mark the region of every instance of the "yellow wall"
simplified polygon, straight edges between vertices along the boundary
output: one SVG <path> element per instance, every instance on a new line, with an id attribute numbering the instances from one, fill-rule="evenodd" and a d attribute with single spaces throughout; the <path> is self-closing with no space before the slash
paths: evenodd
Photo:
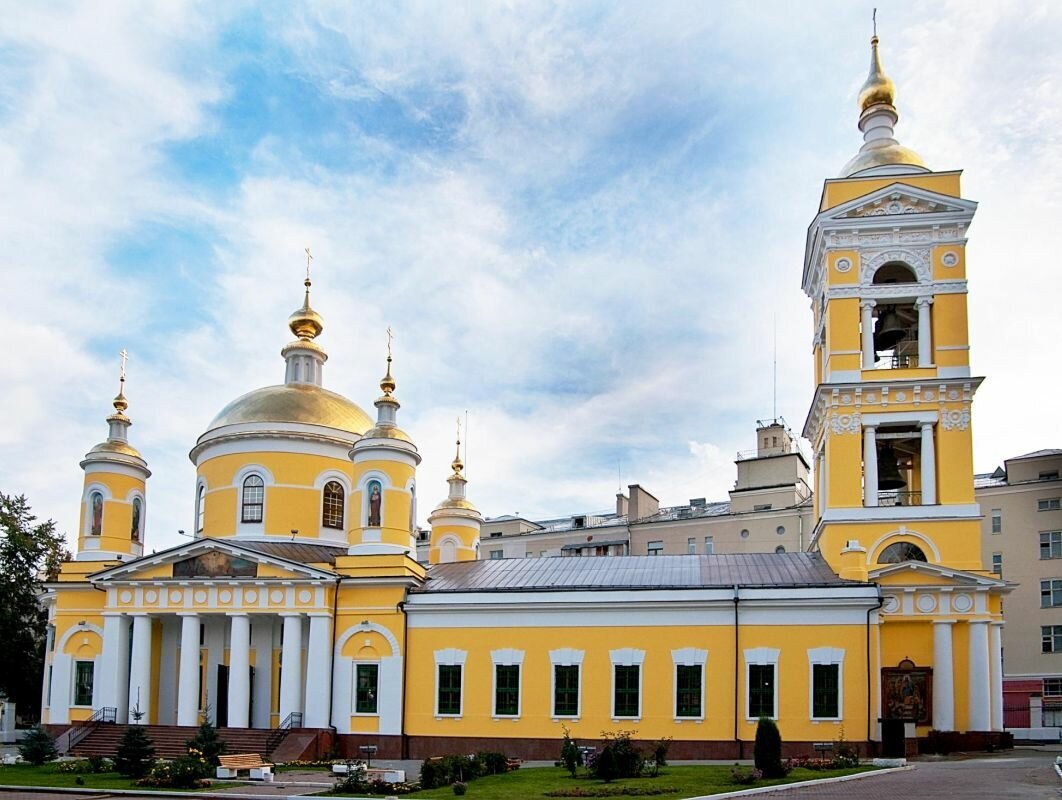
<path id="1" fill-rule="evenodd" d="M 137 490 L 146 497 L 145 480 L 122 474 L 107 472 L 86 472 L 79 521 L 78 552 L 85 551 L 85 541 L 91 539 L 99 542 L 98 551 L 127 554 L 132 553 L 132 500 L 129 496 L 130 492 Z M 109 490 L 111 498 L 105 497 L 103 503 L 102 536 L 89 535 L 91 506 L 87 497 L 88 487 L 94 484 L 102 484 Z M 145 529 L 143 517 L 147 510 L 146 505 L 142 512 L 141 531 Z"/>
<path id="2" fill-rule="evenodd" d="M 897 176 L 840 179 L 826 181 L 819 210 L 823 211 L 891 185 L 899 183 L 954 197 L 960 197 L 960 171 L 939 173 L 913 174 Z"/>

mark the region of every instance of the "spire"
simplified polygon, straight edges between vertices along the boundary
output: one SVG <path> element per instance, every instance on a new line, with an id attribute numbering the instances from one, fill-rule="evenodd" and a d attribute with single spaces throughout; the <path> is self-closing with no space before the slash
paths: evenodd
<path id="1" fill-rule="evenodd" d="M 881 62 L 876 25 L 876 8 L 873 18 L 873 34 L 871 40 L 871 57 L 869 74 L 859 93 L 858 101 L 860 112 L 858 127 L 864 136 L 864 142 L 858 154 L 846 164 L 841 173 L 841 177 L 863 174 L 873 175 L 900 174 L 929 171 L 920 156 L 912 150 L 899 144 L 895 137 L 894 128 L 899 119 L 895 105 L 896 89 L 894 82 L 886 75 Z"/>
<path id="2" fill-rule="evenodd" d="M 310 292 L 311 286 L 310 269 L 313 258 L 310 247 L 304 249 L 306 256 L 306 270 L 304 282 L 304 300 L 302 306 L 290 315 L 288 321 L 289 330 L 298 338 L 285 346 L 281 352 L 286 362 L 285 384 L 310 384 L 321 386 L 322 380 L 323 363 L 327 360 L 327 353 L 314 341 L 323 331 L 323 319 L 310 305 Z"/>
<path id="3" fill-rule="evenodd" d="M 386 328 L 387 340 L 386 374 L 381 380 L 380 387 L 385 397 L 390 397 L 396 388 L 396 383 L 391 374 L 392 354 L 392 345 L 393 335 L 391 327 Z"/>
<path id="4" fill-rule="evenodd" d="M 374 403 L 378 410 L 378 416 L 376 426 L 370 431 L 365 434 L 366 439 L 381 436 L 385 438 L 408 438 L 405 433 L 400 431 L 397 427 L 397 411 L 400 407 L 400 403 L 393 394 L 397 384 L 391 373 L 391 368 L 393 360 L 392 351 L 393 332 L 389 326 L 386 331 L 387 342 L 386 372 L 379 385 L 383 393 Z"/>

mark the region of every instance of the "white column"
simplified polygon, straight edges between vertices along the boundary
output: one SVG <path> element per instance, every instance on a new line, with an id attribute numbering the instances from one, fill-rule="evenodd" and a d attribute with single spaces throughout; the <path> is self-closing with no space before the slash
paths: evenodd
<path id="1" fill-rule="evenodd" d="M 181 618 L 181 639 L 178 681 L 178 701 L 177 726 L 194 726 L 199 724 L 200 683 L 200 620 L 198 615 L 194 613 L 178 614 Z"/>
<path id="2" fill-rule="evenodd" d="M 128 698 L 129 716 L 128 723 L 146 725 L 150 724 L 152 691 L 151 670 L 152 638 L 152 620 L 147 614 L 133 614 L 131 661 Z M 134 713 L 137 709 L 142 715 L 139 721 L 134 719 Z"/>
<path id="3" fill-rule="evenodd" d="M 112 707 L 116 709 L 116 718 L 124 722 L 128 714 L 128 697 L 129 653 L 128 620 L 123 614 L 112 612 L 104 612 L 103 643 L 101 658 L 100 691 L 100 707 Z"/>
<path id="4" fill-rule="evenodd" d="M 331 616 L 326 613 L 311 614 L 307 650 L 305 709 L 304 727 L 322 728 L 330 726 L 329 713 L 329 703 L 331 692 L 331 639 L 332 623 Z"/>
<path id="5" fill-rule="evenodd" d="M 872 426 L 864 426 L 864 506 L 869 507 L 876 507 L 878 503 L 878 471 L 876 437 L 876 428 Z"/>
<path id="6" fill-rule="evenodd" d="M 990 626 L 990 644 L 991 698 L 991 726 L 993 731 L 1004 731 L 1003 706 L 1003 673 L 1001 632 L 1004 622 L 992 622 Z"/>
<path id="7" fill-rule="evenodd" d="M 918 367 L 931 366 L 933 359 L 930 307 L 933 302 L 933 298 L 923 297 L 917 299 L 915 304 L 918 310 Z"/>
<path id="8" fill-rule="evenodd" d="M 283 639 L 279 707 L 279 722 L 283 723 L 291 713 L 301 711 L 302 679 L 302 615 L 297 613 L 281 614 L 283 621 Z"/>
<path id="9" fill-rule="evenodd" d="M 952 628 L 954 620 L 934 620 L 933 625 L 933 671 L 932 724 L 934 729 L 942 731 L 951 731 L 955 730 L 954 715 L 954 673 Z"/>
<path id="10" fill-rule="evenodd" d="M 875 364 L 875 353 L 873 341 L 873 310 L 877 302 L 873 300 L 862 300 L 860 304 L 861 316 L 862 365 L 863 369 L 873 369 Z"/>
<path id="11" fill-rule="evenodd" d="M 969 691 L 968 731 L 987 731 L 991 729 L 991 702 L 988 631 L 989 625 L 988 620 L 970 620 L 969 625 Z"/>
<path id="12" fill-rule="evenodd" d="M 255 653 L 255 673 L 252 708 L 253 718 L 250 723 L 257 728 L 267 728 L 271 727 L 272 693 L 272 680 L 274 617 L 259 617 L 252 629 L 252 642 Z"/>
<path id="13" fill-rule="evenodd" d="M 921 504 L 926 505 L 933 505 L 937 504 L 936 487 L 936 463 L 934 439 L 934 423 L 921 423 Z"/>
<path id="14" fill-rule="evenodd" d="M 241 613 L 229 614 L 231 626 L 230 631 L 228 701 L 228 728 L 250 728 L 249 712 L 250 708 L 250 620 L 247 614 Z"/>

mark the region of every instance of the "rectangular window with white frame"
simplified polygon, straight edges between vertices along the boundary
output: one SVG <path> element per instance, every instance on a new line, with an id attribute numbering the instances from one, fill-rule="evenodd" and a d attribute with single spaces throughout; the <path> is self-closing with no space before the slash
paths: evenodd
<path id="1" fill-rule="evenodd" d="M 996 552 L 992 554 L 992 571 L 999 576 L 1002 577 L 1003 561 L 1003 554 L 1000 552 Z"/>
<path id="2" fill-rule="evenodd" d="M 552 718 L 578 718 L 581 712 L 581 667 L 585 652 L 570 648 L 550 651 L 552 690 Z"/>
<path id="3" fill-rule="evenodd" d="M 493 717 L 501 717 L 518 718 L 521 714 L 521 679 L 524 651 L 510 648 L 491 651 L 493 670 Z"/>
<path id="4" fill-rule="evenodd" d="M 1001 509 L 996 508 L 991 510 L 991 534 L 1000 534 L 1002 531 L 1002 514 Z"/>
<path id="5" fill-rule="evenodd" d="M 1044 697 L 1062 697 L 1062 678 L 1056 677 L 1051 678 L 1043 678 L 1042 693 Z"/>
<path id="6" fill-rule="evenodd" d="M 1062 531 L 1041 531 L 1039 534 L 1039 556 L 1041 560 L 1048 560 L 1062 558 Z"/>
<path id="7" fill-rule="evenodd" d="M 93 661 L 75 661 L 74 696 L 72 706 L 91 707 L 93 702 L 94 676 L 94 669 L 95 665 Z"/>
<path id="8" fill-rule="evenodd" d="M 808 650 L 810 677 L 809 715 L 811 720 L 840 720 L 842 716 L 842 692 L 844 649 L 823 647 Z"/>
<path id="9" fill-rule="evenodd" d="M 1062 579 L 1049 579 L 1040 581 L 1041 608 L 1057 607 L 1062 606 Z"/>
<path id="10" fill-rule="evenodd" d="M 1041 626 L 1042 649 L 1042 653 L 1062 653 L 1062 625 L 1054 625 L 1050 626 Z"/>
<path id="11" fill-rule="evenodd" d="M 379 665 L 375 663 L 357 663 L 355 667 L 355 714 L 374 715 L 378 714 L 378 699 Z"/>
<path id="12" fill-rule="evenodd" d="M 467 658 L 467 651 L 452 648 L 435 652 L 436 676 L 436 717 L 460 717 L 463 712 L 463 689 L 464 665 Z"/>
<path id="13" fill-rule="evenodd" d="M 647 551 L 649 556 L 658 556 L 663 554 L 663 540 L 655 540 L 653 541 L 649 541 L 647 545 Z"/>
<path id="14" fill-rule="evenodd" d="M 714 553 L 714 536 L 704 536 L 704 553 L 710 555 Z"/>
<path id="15" fill-rule="evenodd" d="M 674 670 L 675 700 L 674 710 L 676 720 L 704 720 L 705 676 L 708 651 L 694 648 L 686 648 L 672 651 Z"/>
<path id="16" fill-rule="evenodd" d="M 1062 498 L 1057 497 L 1038 500 L 1038 511 L 1045 511 L 1058 510 L 1062 509 Z"/>
<path id="17" fill-rule="evenodd" d="M 612 667 L 613 693 L 612 715 L 613 719 L 632 719 L 636 720 L 641 718 L 641 694 L 642 667 L 646 651 L 632 648 L 625 648 L 610 651 L 610 660 Z"/>
<path id="18" fill-rule="evenodd" d="M 746 695 L 747 719 L 751 721 L 763 717 L 775 718 L 776 714 L 778 695 L 778 678 L 777 669 L 780 651 L 772 648 L 756 648 L 744 650 L 746 669 Z"/>
<path id="19" fill-rule="evenodd" d="M 696 541 L 695 537 L 689 537 L 687 541 L 687 554 L 696 554 Z"/>

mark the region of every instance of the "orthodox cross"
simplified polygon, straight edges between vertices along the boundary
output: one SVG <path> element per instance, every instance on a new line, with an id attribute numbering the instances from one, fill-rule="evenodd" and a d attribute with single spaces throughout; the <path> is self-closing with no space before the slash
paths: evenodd
<path id="1" fill-rule="evenodd" d="M 307 258 L 306 269 L 306 282 L 309 283 L 310 281 L 310 274 L 311 262 L 313 258 L 310 247 L 306 247 L 304 250 L 306 254 Z"/>
<path id="2" fill-rule="evenodd" d="M 124 383 L 126 376 L 126 363 L 128 359 L 128 355 L 127 351 L 123 348 L 119 353 L 121 361 L 120 370 L 120 381 Z"/>
<path id="3" fill-rule="evenodd" d="M 392 348 L 393 334 L 392 330 L 389 325 L 386 330 L 387 340 L 387 346 L 388 360 L 390 360 L 392 356 Z"/>

